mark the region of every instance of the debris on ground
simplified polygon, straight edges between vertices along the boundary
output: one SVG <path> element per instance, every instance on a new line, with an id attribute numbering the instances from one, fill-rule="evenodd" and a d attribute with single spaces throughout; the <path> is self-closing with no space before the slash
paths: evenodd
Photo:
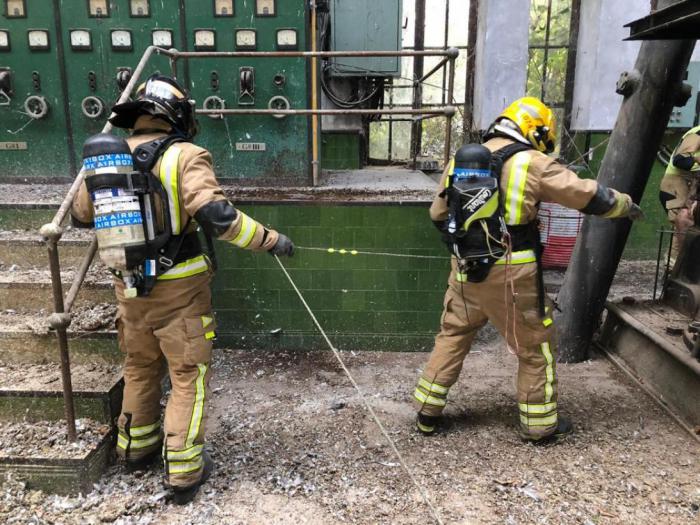
<path id="1" fill-rule="evenodd" d="M 415 431 L 411 395 L 417 375 L 427 356 L 421 353 L 343 353 L 350 369 L 410 467 L 429 494 L 447 524 L 521 524 L 530 523 L 670 525 L 697 524 L 700 517 L 700 474 L 697 443 L 676 425 L 660 408 L 602 359 L 560 366 L 561 411 L 573 420 L 576 432 L 560 445 L 541 447 L 521 442 L 516 432 L 515 372 L 517 359 L 507 353 L 500 339 L 492 335 L 480 339 L 467 359 L 459 382 L 452 389 L 446 414 L 447 432 L 426 439 Z M 424 524 L 433 522 L 415 489 L 329 352 L 254 352 L 217 350 L 211 387 L 208 446 L 217 467 L 195 501 L 184 510 L 174 505 L 164 484 L 160 465 L 143 474 L 128 474 L 116 464 L 88 495 L 68 497 L 48 496 L 13 483 L 0 499 L 0 521 L 20 523 L 230 524 Z"/>
<path id="2" fill-rule="evenodd" d="M 92 451 L 110 431 L 110 426 L 87 418 L 76 420 L 77 442 L 68 441 L 66 425 L 64 421 L 18 422 L 11 422 L 3 421 L 2 428 L 0 432 L 0 458 L 37 458 L 60 459 L 74 459 L 83 458 Z"/>

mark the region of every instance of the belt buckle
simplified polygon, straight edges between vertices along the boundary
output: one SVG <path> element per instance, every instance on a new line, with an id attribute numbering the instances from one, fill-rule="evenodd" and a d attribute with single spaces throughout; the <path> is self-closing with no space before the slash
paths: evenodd
<path id="1" fill-rule="evenodd" d="M 160 256 L 158 260 L 160 265 L 164 266 L 165 267 L 170 268 L 174 265 L 174 261 L 164 256 Z"/>

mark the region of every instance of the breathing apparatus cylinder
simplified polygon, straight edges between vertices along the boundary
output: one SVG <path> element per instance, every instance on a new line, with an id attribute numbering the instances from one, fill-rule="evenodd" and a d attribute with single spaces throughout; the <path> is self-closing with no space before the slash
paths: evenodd
<path id="1" fill-rule="evenodd" d="M 144 210 L 144 198 L 133 185 L 131 176 L 134 171 L 131 151 L 126 141 L 122 138 L 107 134 L 100 134 L 90 137 L 85 143 L 83 149 L 83 166 L 86 177 L 86 183 L 94 208 L 94 222 L 100 256 L 104 264 L 121 276 L 125 286 L 124 295 L 129 298 L 138 296 L 136 285 L 142 270 L 141 264 L 147 251 L 147 233 L 152 227 L 153 217 L 149 206 Z"/>
<path id="2" fill-rule="evenodd" d="M 489 149 L 480 144 L 468 144 L 459 148 L 455 155 L 449 182 L 449 187 L 461 186 L 473 183 L 478 183 L 480 178 L 489 177 L 493 176 L 491 168 L 492 162 L 492 155 Z M 454 234 L 465 225 L 457 223 L 457 214 L 451 212 L 448 223 L 448 232 Z"/>

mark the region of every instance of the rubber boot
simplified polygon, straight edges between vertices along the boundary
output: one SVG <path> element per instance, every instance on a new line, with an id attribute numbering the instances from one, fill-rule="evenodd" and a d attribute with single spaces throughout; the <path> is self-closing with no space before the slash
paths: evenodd
<path id="1" fill-rule="evenodd" d="M 425 415 L 419 412 L 416 419 L 416 426 L 419 432 L 426 436 L 430 436 L 435 434 L 437 432 L 439 423 L 441 418 L 440 417 L 432 416 Z"/>
<path id="2" fill-rule="evenodd" d="M 553 433 L 543 437 L 535 438 L 521 432 L 521 436 L 524 441 L 531 442 L 536 445 L 541 445 L 554 444 L 563 441 L 567 436 L 573 432 L 573 426 L 570 420 L 565 417 L 559 416 L 558 419 L 557 426 Z"/>
<path id="3" fill-rule="evenodd" d="M 132 460 L 126 460 L 125 463 L 127 473 L 133 474 L 133 473 L 146 471 L 152 466 L 155 461 L 161 454 L 160 447 L 159 448 L 148 454 L 140 458 Z"/>
<path id="4" fill-rule="evenodd" d="M 200 487 L 210 478 L 214 468 L 214 464 L 208 453 L 205 450 L 202 454 L 203 464 L 203 469 L 202 476 L 199 481 L 192 485 L 187 487 L 173 487 L 174 497 L 174 502 L 179 505 L 185 505 L 193 501 L 198 492 Z"/>

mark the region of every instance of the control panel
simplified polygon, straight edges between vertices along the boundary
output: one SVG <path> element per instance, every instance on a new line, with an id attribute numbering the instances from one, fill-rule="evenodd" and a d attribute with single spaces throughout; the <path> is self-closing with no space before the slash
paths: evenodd
<path id="1" fill-rule="evenodd" d="M 102 129 L 112 107 L 130 79 L 146 48 L 151 45 L 189 51 L 287 52 L 307 49 L 308 3 L 302 0 L 188 0 L 166 2 L 155 0 L 91 0 L 51 2 L 44 0 L 0 0 L 0 162 L 3 166 L 1 177 L 40 176 L 71 179 L 79 167 L 84 139 Z M 200 132 L 195 142 L 211 151 L 218 177 L 225 179 L 268 180 L 275 183 L 306 184 L 310 176 L 310 118 L 280 114 L 259 116 L 199 116 Z M 178 79 L 190 88 L 198 109 L 300 109 L 309 107 L 308 60 L 301 58 L 278 57 L 229 59 L 217 58 L 180 59 L 177 64 Z M 173 74 L 168 57 L 154 55 L 142 77 L 142 81 L 153 73 Z"/>

